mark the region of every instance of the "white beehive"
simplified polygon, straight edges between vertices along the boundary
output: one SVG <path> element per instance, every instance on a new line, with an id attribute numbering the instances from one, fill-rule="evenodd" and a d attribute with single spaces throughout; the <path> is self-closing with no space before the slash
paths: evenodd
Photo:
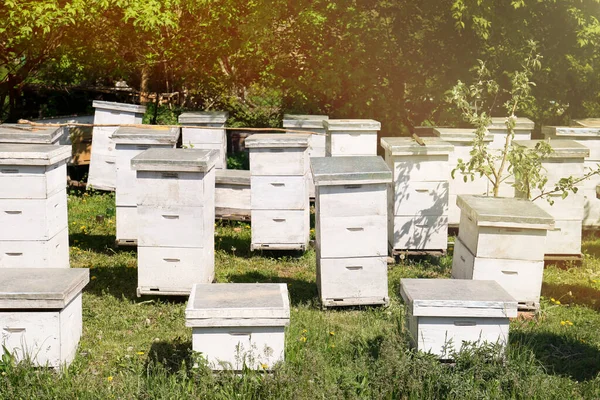
<path id="1" fill-rule="evenodd" d="M 192 349 L 205 357 L 213 370 L 231 369 L 240 371 L 245 367 L 259 370 L 270 369 L 277 363 L 284 360 L 285 338 L 285 327 L 289 325 L 290 314 L 287 284 L 258 283 L 254 284 L 236 283 L 226 283 L 224 284 L 194 284 L 185 312 L 186 326 L 192 328 Z"/>
<path id="2" fill-rule="evenodd" d="M 251 175 L 249 170 L 228 170 L 220 169 L 215 171 L 215 208 L 216 216 L 226 219 L 243 219 L 250 218 L 251 214 Z"/>
<path id="3" fill-rule="evenodd" d="M 461 210 L 461 219 L 458 236 L 455 242 L 452 269 L 452 277 L 456 279 L 495 280 L 520 303 L 530 306 L 538 306 L 543 272 L 545 244 L 547 233 L 555 225 L 552 216 L 530 201 L 522 199 L 465 195 L 458 197 L 458 205 Z"/>
<path id="4" fill-rule="evenodd" d="M 256 134 L 246 138 L 245 145 L 250 150 L 252 242 L 250 249 L 305 250 L 308 243 L 310 231 L 310 216 L 308 186 L 308 155 L 307 151 L 310 134 Z"/>
<path id="5" fill-rule="evenodd" d="M 448 186 L 449 170 L 448 157 L 453 151 L 453 146 L 437 137 L 422 138 L 425 145 L 421 145 L 411 138 L 396 137 L 381 139 L 381 145 L 385 151 L 385 160 L 388 166 L 393 172 L 393 182 L 388 201 L 388 240 L 391 250 L 446 250 L 448 229 Z"/>
<path id="6" fill-rule="evenodd" d="M 387 212 L 388 186 L 392 179 L 392 173 L 381 157 L 373 156 L 358 156 L 356 157 L 328 157 L 311 159 L 311 168 L 316 188 L 315 211 L 315 222 L 317 265 L 317 283 L 323 307 L 378 304 L 385 304 L 389 301 L 387 279 Z"/>
<path id="7" fill-rule="evenodd" d="M 228 116 L 228 112 L 204 111 L 201 112 L 185 112 L 180 115 L 178 120 L 182 126 L 182 145 L 186 147 L 210 150 L 217 150 L 219 155 L 215 168 L 220 169 L 227 169 L 227 141 L 225 125 Z M 200 128 L 189 127 L 185 125 L 194 125 L 204 127 Z M 215 129 L 204 129 L 209 127 Z"/>
<path id="8" fill-rule="evenodd" d="M 189 295 L 193 283 L 211 283 L 214 277 L 214 265 L 215 173 L 214 166 L 219 153 L 212 150 L 152 148 L 139 154 L 131 160 L 131 167 L 137 171 L 136 191 L 137 195 L 138 229 L 138 294 Z"/>
<path id="9" fill-rule="evenodd" d="M 464 342 L 481 344 L 486 343 L 498 344 L 504 347 L 508 344 L 509 326 L 509 318 L 517 317 L 517 301 L 496 282 L 489 280 L 473 281 L 469 280 L 429 279 L 401 279 L 401 295 L 406 305 L 406 327 L 410 334 L 412 344 L 418 351 L 429 352 L 443 359 L 450 359 L 452 351 L 459 351 Z"/>
<path id="10" fill-rule="evenodd" d="M 544 138 L 552 140 L 551 145 L 555 140 L 566 139 L 574 140 L 589 149 L 589 154 L 584 161 L 584 174 L 593 170 L 597 170 L 600 163 L 600 126 L 594 123 L 596 119 L 577 120 L 578 126 L 566 127 L 551 126 L 543 127 L 542 131 Z M 591 177 L 582 183 L 582 192 L 584 204 L 583 227 L 596 228 L 600 227 L 600 199 L 596 199 L 596 186 L 600 184 L 600 175 L 596 175 Z"/>
<path id="11" fill-rule="evenodd" d="M 325 115 L 302 115 L 284 114 L 283 119 L 283 128 L 290 129 L 297 131 L 305 131 L 312 132 L 311 136 L 309 140 L 308 153 L 309 158 L 314 157 L 326 157 L 326 131 L 322 121 L 330 119 Z M 314 199 L 315 193 L 315 189 L 311 174 L 308 174 L 309 184 L 309 196 Z"/>
<path id="12" fill-rule="evenodd" d="M 323 121 L 324 126 L 326 130 L 326 156 L 360 156 L 364 155 L 369 156 L 373 156 L 377 155 L 377 136 L 378 132 L 381 128 L 381 123 L 375 120 L 363 119 L 331 119 Z"/>
<path id="13" fill-rule="evenodd" d="M 138 223 L 137 219 L 136 173 L 131 167 L 131 159 L 149 148 L 174 148 L 179 138 L 180 128 L 149 126 L 144 128 L 126 127 L 119 128 L 112 136 L 115 144 L 116 164 L 116 243 L 123 245 L 131 244 L 135 245 L 137 241 L 137 229 Z"/>
<path id="14" fill-rule="evenodd" d="M 65 145 L 70 143 L 68 135 L 68 131 L 60 127 L 38 127 L 27 124 L 0 124 L 0 143 L 38 144 L 52 144 Z"/>
<path id="15" fill-rule="evenodd" d="M 120 124 L 141 124 L 146 107 L 138 105 L 103 101 L 93 101 L 93 107 L 95 108 L 94 123 L 102 125 L 109 124 L 114 124 L 114 126 L 102 127 L 98 126 L 93 128 L 92 139 L 92 146 L 88 178 L 87 185 L 94 189 L 113 191 L 116 187 L 116 166 L 115 145 L 111 135 L 118 129 Z"/>
<path id="16" fill-rule="evenodd" d="M 50 266 L 57 268 L 69 268 L 67 203 L 66 184 L 67 177 L 66 162 L 71 156 L 71 147 L 47 144 L 0 144 L 0 228 L 0 268 L 44 268 Z"/>
<path id="17" fill-rule="evenodd" d="M 3 269 L 0 278 L 0 346 L 4 346 L 18 361 L 29 360 L 36 366 L 58 367 L 69 364 L 74 359 L 82 330 L 82 290 L 89 281 L 89 269 L 39 268 L 32 274 L 30 269 L 25 268 Z"/>
<path id="18" fill-rule="evenodd" d="M 433 134 L 446 142 L 454 146 L 454 150 L 449 155 L 449 166 L 447 170 L 447 179 L 449 180 L 448 197 L 448 226 L 457 227 L 460 221 L 460 210 L 456 204 L 457 195 L 468 194 L 482 195 L 487 193 L 488 185 L 488 181 L 486 177 L 480 177 L 477 173 L 472 181 L 469 177 L 465 183 L 464 176 L 457 170 L 454 174 L 454 178 L 452 178 L 452 171 L 456 168 L 459 159 L 467 162 L 471 156 L 469 154 L 473 147 L 473 141 L 475 137 L 475 129 L 445 128 L 433 128 Z M 493 135 L 489 134 L 484 137 L 484 142 L 489 145 L 493 139 Z"/>
<path id="19" fill-rule="evenodd" d="M 584 215 L 585 200 L 584 195 L 584 182 L 577 184 L 578 192 L 569 194 L 564 200 L 562 196 L 562 192 L 552 193 L 548 195 L 553 204 L 549 202 L 547 198 L 538 198 L 535 203 L 555 218 L 555 227 L 548 231 L 545 249 L 545 254 L 560 255 L 581 255 L 582 222 Z M 541 161 L 543 174 L 547 176 L 548 180 L 545 186 L 545 191 L 552 191 L 562 178 L 572 177 L 576 179 L 583 177 L 584 173 L 584 159 L 590 155 L 589 149 L 576 141 L 557 139 L 549 142 L 554 151 Z M 514 141 L 513 145 L 532 150 L 540 141 L 538 140 L 529 140 L 525 141 Z M 532 199 L 543 193 L 535 189 L 532 193 Z M 526 193 L 516 192 L 517 197 L 526 197 Z"/>

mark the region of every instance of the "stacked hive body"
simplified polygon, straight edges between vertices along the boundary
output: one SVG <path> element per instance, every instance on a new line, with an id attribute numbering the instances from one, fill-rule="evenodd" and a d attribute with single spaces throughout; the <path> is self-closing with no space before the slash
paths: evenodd
<path id="1" fill-rule="evenodd" d="M 217 218 L 239 220 L 248 220 L 251 216 L 251 194 L 250 171 L 246 170 L 234 170 L 218 169 L 216 172 L 215 195 L 215 212 Z"/>
<path id="2" fill-rule="evenodd" d="M 68 131 L 60 127 L 37 127 L 26 124 L 0 124 L 0 143 L 27 144 L 42 144 L 63 145 L 70 144 L 68 133 Z"/>
<path id="3" fill-rule="evenodd" d="M 323 307 L 352 305 L 383 304 L 388 303 L 387 268 L 387 209 L 388 187 L 393 175 L 381 157 L 361 157 L 337 157 L 315 158 L 311 159 L 311 167 L 316 188 L 315 206 L 316 210 L 315 220 L 317 263 L 317 281 L 321 300 Z"/>
<path id="4" fill-rule="evenodd" d="M 461 174 L 458 170 L 454 171 L 454 179 L 451 172 L 456 168 L 459 159 L 465 162 L 469 161 L 475 135 L 475 131 L 471 129 L 439 128 L 434 128 L 433 134 L 453 146 L 454 150 L 449 155 L 449 159 L 448 178 L 449 182 L 448 197 L 448 224 L 453 227 L 457 227 L 460 221 L 460 210 L 457 205 L 457 195 L 466 194 L 482 195 L 487 193 L 488 179 L 475 174 L 473 181 L 469 176 L 465 181 L 465 176 Z M 493 139 L 492 135 L 488 134 L 483 139 L 485 143 L 490 144 Z"/>
<path id="5" fill-rule="evenodd" d="M 461 349 L 463 342 L 500 344 L 503 348 L 508 344 L 509 318 L 517 317 L 517 303 L 513 297 L 496 282 L 487 280 L 475 281 L 439 279 L 401 279 L 401 295 L 407 306 L 407 329 L 410 333 L 412 345 L 420 351 L 432 353 L 443 359 L 452 358 L 452 353 Z"/>
<path id="6" fill-rule="evenodd" d="M 326 142 L 325 129 L 323 123 L 324 120 L 328 120 L 328 116 L 324 115 L 296 115 L 284 114 L 283 123 L 283 128 L 290 129 L 297 131 L 307 131 L 311 132 L 311 136 L 309 140 L 308 153 L 309 158 L 314 157 L 326 157 Z M 314 199 L 315 193 L 315 189 L 311 174 L 309 174 L 309 196 Z"/>
<path id="7" fill-rule="evenodd" d="M 507 118 L 503 117 L 494 117 L 488 128 L 489 133 L 493 136 L 493 140 L 489 146 L 491 150 L 495 150 L 499 156 L 505 147 L 508 133 L 508 129 L 506 124 Z M 510 140 L 531 140 L 531 134 L 534 128 L 534 122 L 526 118 L 519 117 L 521 118 L 515 118 L 515 126 L 513 129 L 514 136 Z M 515 180 L 514 176 L 510 175 L 505 180 L 501 182 L 498 191 L 498 196 L 503 197 L 514 197 L 514 186 Z M 492 193 L 493 189 L 492 182 L 488 182 L 488 193 Z M 497 169 L 499 166 L 501 161 L 497 160 Z"/>
<path id="8" fill-rule="evenodd" d="M 73 156 L 69 163 L 73 165 L 85 165 L 89 164 L 90 159 L 92 136 L 92 126 L 61 126 L 63 127 L 51 129 L 58 129 L 58 139 L 50 142 L 51 144 L 71 145 L 73 150 Z M 34 120 L 35 123 L 44 124 L 93 124 L 94 119 L 94 115 L 85 115 L 83 116 L 68 116 L 47 118 Z M 50 143 L 45 140 L 42 142 L 34 142 L 37 143 Z"/>
<path id="9" fill-rule="evenodd" d="M 568 196 L 564 199 L 562 191 L 551 193 L 534 201 L 537 205 L 555 218 L 555 227 L 547 233 L 545 254 L 550 255 L 581 255 L 582 223 L 584 214 L 585 194 L 584 188 L 585 182 L 577 184 L 577 193 L 569 192 Z M 572 140 L 550 140 L 553 152 L 541 161 L 542 173 L 548 178 L 544 191 L 552 191 L 562 178 L 572 177 L 576 180 L 584 176 L 584 160 L 590 153 L 586 147 Z M 515 141 L 513 145 L 531 150 L 538 144 L 539 140 L 530 140 L 526 141 Z M 538 197 L 542 192 L 537 189 L 531 192 L 531 199 Z M 517 192 L 517 196 L 527 198 L 526 193 Z"/>
<path id="10" fill-rule="evenodd" d="M 527 200 L 521 199 L 464 195 L 458 197 L 458 205 L 461 209 L 461 218 L 458 236 L 455 241 L 452 271 L 452 277 L 456 279 L 495 280 L 524 307 L 538 307 L 543 275 L 545 246 L 547 231 L 553 227 L 554 221 L 552 217 L 538 206 Z"/>
<path id="11" fill-rule="evenodd" d="M 117 125 L 132 124 L 141 124 L 146 107 L 137 105 L 102 101 L 93 101 L 93 107 L 95 108 L 94 123 L 102 125 L 109 124 L 114 124 L 114 126 L 98 126 L 93 128 L 92 139 L 92 148 L 87 186 L 94 189 L 109 190 L 115 190 L 116 186 L 116 166 L 115 145 L 111 135 L 120 127 Z"/>
<path id="12" fill-rule="evenodd" d="M 121 127 L 112 136 L 115 146 L 117 175 L 116 180 L 116 242 L 121 245 L 135 245 L 137 241 L 137 230 L 138 222 L 137 218 L 136 177 L 136 173 L 131 167 L 131 159 L 149 148 L 174 148 L 179 138 L 179 128 L 158 128 L 154 127 L 143 128 Z"/>
<path id="13" fill-rule="evenodd" d="M 219 370 L 226 369 L 241 370 L 245 367 L 258 370 L 270 369 L 278 362 L 284 359 L 285 338 L 284 329 L 289 323 L 290 316 L 288 292 L 286 284 L 197 284 L 193 287 L 186 310 L 186 326 L 193 328 L 192 335 L 192 350 L 203 354 L 212 369 Z"/>
<path id="14" fill-rule="evenodd" d="M 228 116 L 228 112 L 212 112 L 206 111 L 204 112 L 188 112 L 182 113 L 179 117 L 179 123 L 183 125 L 182 130 L 182 145 L 187 148 L 211 150 L 217 150 L 218 157 L 215 168 L 220 169 L 227 169 L 227 141 L 225 125 Z M 191 125 L 200 126 L 201 128 L 188 127 Z"/>
<path id="15" fill-rule="evenodd" d="M 559 127 L 551 126 L 541 128 L 545 139 L 551 139 L 550 145 L 554 148 L 554 140 L 560 140 L 571 139 L 588 148 L 590 154 L 584 161 L 584 174 L 597 169 L 600 162 L 600 124 L 595 126 L 592 120 L 581 120 L 580 126 L 566 127 Z M 584 199 L 584 205 L 583 226 L 589 228 L 596 228 L 600 227 L 600 200 L 596 198 L 596 188 L 600 183 L 600 175 L 596 175 L 591 177 L 584 182 L 582 187 Z"/>
<path id="16" fill-rule="evenodd" d="M 260 134 L 251 136 L 245 140 L 246 147 L 250 149 L 252 241 L 251 248 L 255 249 L 304 250 L 308 244 L 310 228 L 309 214 L 308 177 L 308 142 L 311 135 L 299 134 Z"/>
<path id="17" fill-rule="evenodd" d="M 59 367 L 73 361 L 82 332 L 82 290 L 89 281 L 89 269 L 65 269 L 45 268 L 37 269 L 34 274 L 23 268 L 13 269 L 2 269 L 0 276 L 0 343 L 14 356 L 16 362 L 27 359 L 37 366 Z"/>
<path id="18" fill-rule="evenodd" d="M 421 145 L 410 138 L 398 138 L 381 138 L 381 144 L 385 151 L 385 160 L 388 166 L 393 172 L 393 189 L 389 192 L 388 211 L 388 240 L 392 252 L 403 250 L 446 250 L 447 246 L 448 220 L 448 185 L 449 171 L 448 156 L 453 150 L 453 146 L 438 138 L 422 138 L 425 145 Z"/>
<path id="19" fill-rule="evenodd" d="M 42 268 L 51 266 L 55 268 L 69 268 L 69 252 L 66 185 L 66 162 L 71 156 L 71 146 L 44 145 L 0 144 L 0 268 Z"/>
<path id="20" fill-rule="evenodd" d="M 211 283 L 214 277 L 214 229 L 215 209 L 214 205 L 215 177 L 214 165 L 218 156 L 217 152 L 213 150 L 183 149 L 159 149 L 153 148 L 145 151 L 132 159 L 131 164 L 133 169 L 137 171 L 137 180 L 136 184 L 138 219 L 138 294 L 189 295 L 193 283 Z"/>
<path id="21" fill-rule="evenodd" d="M 381 127 L 380 122 L 374 120 L 352 119 L 343 120 L 341 119 L 325 120 L 323 124 L 326 130 L 326 155 L 334 157 L 339 156 L 375 156 L 377 153 L 377 134 Z"/>

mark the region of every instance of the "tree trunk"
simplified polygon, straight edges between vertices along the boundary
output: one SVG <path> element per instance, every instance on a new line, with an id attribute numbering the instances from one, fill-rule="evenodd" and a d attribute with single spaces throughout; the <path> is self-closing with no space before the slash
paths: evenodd
<path id="1" fill-rule="evenodd" d="M 149 86 L 150 72 L 148 66 L 144 66 L 142 69 L 141 73 L 140 94 L 140 104 L 145 105 L 145 104 L 149 103 L 150 99 L 149 98 Z"/>

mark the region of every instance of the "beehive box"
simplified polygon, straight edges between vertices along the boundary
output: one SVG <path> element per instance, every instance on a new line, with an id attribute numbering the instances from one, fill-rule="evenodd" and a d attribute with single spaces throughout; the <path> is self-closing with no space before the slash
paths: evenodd
<path id="1" fill-rule="evenodd" d="M 509 331 L 509 318 L 517 317 L 517 301 L 494 281 L 482 280 L 414 279 L 401 279 L 401 295 L 406 306 L 406 327 L 410 334 L 412 344 L 418 351 L 429 352 L 443 359 L 450 359 L 452 351 L 459 351 L 464 342 L 485 343 L 496 343 L 503 347 L 507 346 Z"/>
<path id="2" fill-rule="evenodd" d="M 182 145 L 186 147 L 209 150 L 216 150 L 219 156 L 216 163 L 215 168 L 220 169 L 227 169 L 227 140 L 225 126 L 228 116 L 228 112 L 208 111 L 196 111 L 194 112 L 184 112 L 179 117 L 179 123 L 183 125 L 182 130 Z M 201 126 L 204 128 L 197 128 L 186 126 L 191 125 Z M 204 129 L 209 127 L 215 129 Z"/>
<path id="3" fill-rule="evenodd" d="M 214 277 L 214 266 L 215 172 L 214 167 L 218 154 L 212 150 L 151 148 L 139 154 L 131 160 L 132 168 L 137 171 L 138 248 L 138 294 L 189 295 L 193 283 L 211 283 Z"/>
<path id="4" fill-rule="evenodd" d="M 358 156 L 356 157 L 328 157 L 311 159 L 311 168 L 316 188 L 315 211 L 315 223 L 317 262 L 317 281 L 321 302 L 324 307 L 375 304 L 385 304 L 389 301 L 387 281 L 387 210 L 388 186 L 392 179 L 392 173 L 381 157 L 371 156 Z"/>
<path id="5" fill-rule="evenodd" d="M 362 155 L 373 156 L 377 155 L 377 136 L 378 132 L 381 128 L 381 123 L 375 120 L 363 119 L 330 119 L 323 122 L 326 132 L 326 155 L 334 157 L 339 156 L 357 156 Z"/>
<path id="6" fill-rule="evenodd" d="M 273 368 L 275 364 L 284 360 L 285 338 L 285 327 L 289 325 L 290 315 L 287 284 L 258 283 L 254 284 L 234 283 L 223 284 L 194 284 L 185 312 L 186 326 L 192 328 L 192 350 L 201 353 L 207 360 L 211 368 L 215 370 L 231 369 L 242 370 L 244 366 L 260 370 Z"/>
<path id="7" fill-rule="evenodd" d="M 237 220 L 245 220 L 251 218 L 251 197 L 250 170 L 225 170 L 221 169 L 215 171 L 216 175 L 215 188 L 215 213 L 218 218 Z"/>
<path id="8" fill-rule="evenodd" d="M 0 275 L 0 326 L 2 334 L 0 342 L 18 361 L 29 360 L 36 366 L 58 367 L 69 364 L 75 356 L 82 330 L 82 290 L 89 281 L 89 269 L 39 268 L 33 275 L 28 268 L 4 269 Z"/>
<path id="9" fill-rule="evenodd" d="M 94 124 L 114 124 L 114 126 L 102 127 L 94 127 L 92 135 L 92 147 L 88 177 L 87 186 L 96 189 L 114 191 L 116 187 L 116 166 L 115 145 L 111 135 L 118 129 L 120 124 L 141 124 L 146 107 L 138 105 L 103 101 L 94 101 L 93 106 L 95 109 L 94 120 Z"/>
<path id="10" fill-rule="evenodd" d="M 61 127 L 50 127 L 34 126 L 27 124 L 0 124 L 0 143 L 38 144 L 56 144 L 61 145 L 68 144 L 68 133 Z"/>

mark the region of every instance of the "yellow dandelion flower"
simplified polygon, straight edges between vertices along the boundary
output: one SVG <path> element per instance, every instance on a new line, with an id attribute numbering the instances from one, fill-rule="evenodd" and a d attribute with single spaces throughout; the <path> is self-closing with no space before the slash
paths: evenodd
<path id="1" fill-rule="evenodd" d="M 557 301 L 556 299 L 555 304 L 560 305 L 561 305 L 561 303 L 558 299 Z"/>
<path id="2" fill-rule="evenodd" d="M 107 381 L 110 382 L 114 381 L 113 380 L 113 376 L 109 376 L 108 378 L 107 376 Z"/>
<path id="3" fill-rule="evenodd" d="M 329 347 L 334 348 L 336 347 L 335 344 L 330 344 L 332 345 Z"/>
<path id="4" fill-rule="evenodd" d="M 94 280 L 98 278 L 95 276 L 93 276 L 89 279 Z"/>
<path id="5" fill-rule="evenodd" d="M 568 320 L 566 321 L 567 325 L 572 326 L 573 326 L 573 323 L 570 321 Z"/>
<path id="6" fill-rule="evenodd" d="M 549 299 L 553 302 L 557 301 L 553 298 Z"/>
<path id="7" fill-rule="evenodd" d="M 330 331 L 329 334 L 330 336 L 334 336 L 335 334 L 335 332 L 334 331 Z"/>
<path id="8" fill-rule="evenodd" d="M 307 329 L 303 329 L 302 332 L 304 334 L 306 334 L 308 332 Z"/>
<path id="9" fill-rule="evenodd" d="M 560 321 L 560 325 L 563 326 L 565 326 L 566 325 L 566 321 Z"/>
<path id="10" fill-rule="evenodd" d="M 304 343 L 305 342 L 307 341 L 306 337 L 302 336 L 300 339 L 300 341 Z"/>
<path id="11" fill-rule="evenodd" d="M 597 283 L 597 280 L 592 280 L 592 283 Z"/>
<path id="12" fill-rule="evenodd" d="M 262 369 L 264 370 L 268 369 L 268 365 L 264 363 L 262 363 L 261 366 Z"/>

